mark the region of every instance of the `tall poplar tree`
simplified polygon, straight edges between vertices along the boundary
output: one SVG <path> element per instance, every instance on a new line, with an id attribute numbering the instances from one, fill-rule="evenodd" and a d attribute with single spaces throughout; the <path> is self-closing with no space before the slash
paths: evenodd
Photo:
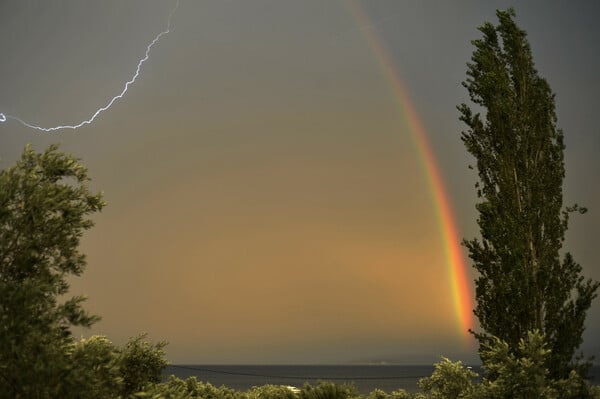
<path id="1" fill-rule="evenodd" d="M 461 135 L 466 148 L 476 159 L 479 181 L 476 186 L 480 202 L 476 205 L 481 238 L 463 241 L 479 275 L 476 279 L 476 307 L 474 311 L 484 332 L 474 333 L 483 346 L 494 336 L 506 341 L 515 351 L 521 339 L 527 340 L 528 331 L 539 330 L 545 337 L 550 354 L 547 366 L 553 378 L 565 377 L 577 362 L 576 353 L 582 341 L 586 313 L 595 297 L 599 283 L 584 279 L 581 267 L 568 252 L 560 256 L 570 212 L 585 213 L 586 209 L 578 206 L 563 207 L 563 181 L 565 174 L 563 132 L 557 128 L 554 97 L 548 82 L 540 76 L 535 68 L 526 33 L 515 24 L 515 10 L 497 11 L 498 27 L 487 22 L 479 28 L 484 37 L 472 42 L 475 48 L 467 72 L 467 79 L 463 84 L 467 89 L 476 111 L 465 104 L 459 106 L 460 118 L 469 128 Z"/>

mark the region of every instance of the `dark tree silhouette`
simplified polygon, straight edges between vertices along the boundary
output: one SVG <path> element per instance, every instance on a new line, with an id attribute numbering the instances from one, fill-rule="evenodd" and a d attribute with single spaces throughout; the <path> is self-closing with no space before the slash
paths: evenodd
<path id="1" fill-rule="evenodd" d="M 577 363 L 576 352 L 582 342 L 586 313 L 596 295 L 598 283 L 582 278 L 582 269 L 569 253 L 560 255 L 571 211 L 584 213 L 587 209 L 577 206 L 563 208 L 563 180 L 565 175 L 563 133 L 556 125 L 554 96 L 547 81 L 540 76 L 535 68 L 526 33 L 516 25 L 514 10 L 497 11 L 498 27 L 487 22 L 479 28 L 484 37 L 472 42 L 475 49 L 468 67 L 465 86 L 476 109 L 483 111 L 483 116 L 464 104 L 459 106 L 460 118 L 469 128 L 461 135 L 466 148 L 476 159 L 479 181 L 476 185 L 479 202 L 477 206 L 481 238 L 463 241 L 479 275 L 476 279 L 476 315 L 484 332 L 474 333 L 482 345 L 489 343 L 492 336 L 498 337 L 516 351 L 521 339 L 527 339 L 528 331 L 539 330 L 545 337 L 550 353 L 547 366 L 553 378 L 564 378 Z M 587 373 L 581 364 L 578 371 Z"/>

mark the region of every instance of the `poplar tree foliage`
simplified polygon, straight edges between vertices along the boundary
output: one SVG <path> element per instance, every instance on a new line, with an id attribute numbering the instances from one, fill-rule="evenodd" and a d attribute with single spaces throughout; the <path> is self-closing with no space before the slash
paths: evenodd
<path id="1" fill-rule="evenodd" d="M 86 262 L 78 247 L 82 233 L 94 225 L 89 217 L 103 208 L 102 194 L 91 193 L 87 185 L 88 178 L 86 169 L 74 157 L 60 153 L 54 144 L 42 153 L 37 153 L 28 145 L 16 165 L 0 172 L 0 397 L 59 397 L 65 388 L 71 364 L 69 360 L 70 328 L 74 326 L 89 326 L 99 318 L 85 312 L 82 306 L 83 296 L 65 297 L 69 287 L 67 277 L 81 275 Z"/>
<path id="2" fill-rule="evenodd" d="M 475 280 L 477 305 L 474 311 L 484 331 L 474 333 L 482 347 L 491 343 L 494 336 L 506 342 L 511 350 L 516 351 L 521 339 L 528 340 L 528 332 L 536 330 L 542 333 L 550 351 L 546 364 L 553 378 L 565 378 L 579 362 L 577 351 L 582 341 L 586 313 L 595 297 L 599 283 L 584 279 L 581 267 L 568 252 L 560 256 L 571 212 L 585 213 L 587 209 L 577 206 L 563 207 L 563 180 L 565 176 L 563 132 L 557 128 L 554 95 L 547 81 L 539 76 L 534 64 L 526 33 L 515 24 L 515 10 L 497 11 L 499 25 L 486 23 L 479 28 L 484 37 L 471 42 L 475 47 L 464 84 L 478 113 L 465 104 L 458 106 L 460 118 L 469 128 L 461 134 L 467 150 L 475 157 L 479 178 L 476 188 L 480 202 L 476 205 L 481 238 L 463 241 L 479 275 Z M 587 373 L 586 368 L 580 365 L 579 372 Z"/>

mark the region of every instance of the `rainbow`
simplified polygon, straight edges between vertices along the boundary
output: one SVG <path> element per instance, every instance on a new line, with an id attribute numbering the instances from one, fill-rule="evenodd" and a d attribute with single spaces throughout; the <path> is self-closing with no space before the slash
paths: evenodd
<path id="1" fill-rule="evenodd" d="M 464 340 L 465 345 L 472 341 L 468 330 L 473 327 L 472 304 L 467 272 L 461 251 L 460 239 L 458 235 L 449 197 L 445 189 L 440 171 L 428 141 L 425 130 L 402 82 L 397 69 L 383 42 L 374 29 L 369 29 L 372 22 L 359 4 L 354 0 L 346 0 L 344 2 L 360 28 L 377 59 L 386 78 L 389 82 L 399 108 L 404 113 L 404 119 L 418 153 L 426 177 L 433 201 L 442 239 L 451 288 L 453 307 L 456 313 L 458 333 Z"/>

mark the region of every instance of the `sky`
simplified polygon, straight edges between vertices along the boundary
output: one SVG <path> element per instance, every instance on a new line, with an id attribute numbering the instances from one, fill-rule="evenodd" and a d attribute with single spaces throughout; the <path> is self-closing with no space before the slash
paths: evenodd
<path id="1" fill-rule="evenodd" d="M 41 151 L 52 143 L 81 158 L 90 171 L 92 190 L 104 192 L 108 206 L 94 218 L 96 226 L 85 234 L 81 247 L 89 263 L 83 276 L 72 280 L 71 293 L 88 295 L 87 309 L 102 316 L 102 321 L 79 335 L 104 334 L 118 344 L 144 331 L 154 340 L 168 340 L 167 357 L 173 363 L 220 364 L 335 364 L 385 362 L 430 365 L 442 356 L 477 363 L 476 346 L 468 336 L 453 297 L 453 270 L 444 246 L 457 247 L 468 278 L 462 301 L 473 304 L 473 271 L 459 239 L 477 237 L 475 173 L 466 167 L 473 162 L 460 141 L 461 125 L 455 105 L 469 100 L 462 85 L 478 26 L 487 20 L 496 23 L 495 10 L 515 5 L 518 25 L 527 31 L 537 68 L 556 94 L 558 125 L 564 130 L 566 147 L 565 204 L 585 204 L 590 212 L 572 218 L 565 246 L 583 266 L 585 276 L 600 280 L 600 256 L 595 249 L 600 232 L 599 141 L 597 123 L 600 52 L 597 2 L 529 1 L 515 4 L 505 1 L 401 1 L 181 0 L 171 19 L 171 30 L 154 45 L 137 78 L 124 95 L 86 127 L 43 133 L 10 119 L 0 125 L 0 167 L 12 166 L 28 142 Z M 0 112 L 45 127 L 80 123 L 124 89 L 150 42 L 165 28 L 176 1 L 5 1 L 0 1 Z M 588 314 L 583 352 L 600 358 L 600 303 L 596 300 Z M 440 194 L 445 198 L 457 237 L 450 245 L 440 214 Z M 428 161 L 414 132 L 421 131 L 431 154 Z M 439 173 L 440 185 L 432 185 L 432 167 Z"/>

